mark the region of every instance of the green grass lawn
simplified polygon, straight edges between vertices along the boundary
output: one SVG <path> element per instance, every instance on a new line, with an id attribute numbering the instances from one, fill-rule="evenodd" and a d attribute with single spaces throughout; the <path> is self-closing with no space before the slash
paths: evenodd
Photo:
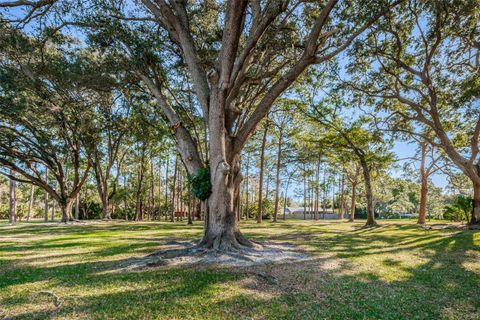
<path id="1" fill-rule="evenodd" d="M 38 223 L 12 225 L 0 224 L 0 318 L 27 319 L 480 319 L 480 231 L 462 230 L 423 230 L 411 222 L 399 221 L 387 222 L 381 221 L 381 227 L 373 229 L 361 229 L 362 221 L 354 224 L 332 221 L 294 221 L 286 223 L 242 224 L 242 230 L 252 240 L 297 243 L 317 257 L 313 260 L 280 265 L 269 265 L 244 268 L 197 267 L 157 267 L 128 272 L 118 270 L 125 259 L 159 251 L 168 241 L 194 239 L 201 235 L 202 223 L 188 226 L 183 223 L 159 223 L 95 222 L 82 225 L 43 225 Z"/>

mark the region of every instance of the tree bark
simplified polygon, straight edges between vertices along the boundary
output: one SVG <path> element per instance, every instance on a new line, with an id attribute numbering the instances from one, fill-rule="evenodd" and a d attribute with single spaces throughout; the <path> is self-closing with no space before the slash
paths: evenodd
<path id="1" fill-rule="evenodd" d="M 277 153 L 276 174 L 276 181 L 275 196 L 275 200 L 274 213 L 273 222 L 277 222 L 278 217 L 279 201 L 280 178 L 280 176 L 281 156 L 282 152 L 283 132 L 283 127 L 279 127 L 279 134 L 278 149 Z"/>
<path id="2" fill-rule="evenodd" d="M 259 176 L 258 202 L 257 224 L 262 222 L 263 206 L 263 185 L 264 167 L 264 163 L 265 159 L 264 155 L 267 138 L 268 128 L 268 124 L 265 125 L 261 147 L 260 157 Z"/>

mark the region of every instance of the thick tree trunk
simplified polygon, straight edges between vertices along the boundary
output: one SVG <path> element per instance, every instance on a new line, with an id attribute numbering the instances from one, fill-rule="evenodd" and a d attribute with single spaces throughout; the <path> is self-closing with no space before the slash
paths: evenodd
<path id="1" fill-rule="evenodd" d="M 366 227 L 370 227 L 377 226 L 377 224 L 374 218 L 373 197 L 373 193 L 371 183 L 370 169 L 367 164 L 364 158 L 361 158 L 360 160 L 362 168 L 364 178 L 365 182 L 366 197 L 367 209 L 367 221 L 365 225 Z"/>
<path id="2" fill-rule="evenodd" d="M 200 243 L 200 246 L 210 249 L 222 251 L 238 250 L 245 246 L 252 246 L 251 242 L 244 238 L 239 229 L 239 223 L 235 216 L 234 199 L 239 190 L 241 178 L 238 156 L 236 156 L 231 165 L 225 162 L 214 162 L 215 167 L 212 168 L 212 193 L 208 200 L 208 205 L 209 209 L 206 218 L 206 227 L 203 239 Z"/>
<path id="3" fill-rule="evenodd" d="M 63 223 L 65 223 L 69 221 L 71 217 L 71 213 L 73 204 L 73 200 L 71 199 L 65 202 L 59 203 L 60 208 L 62 216 L 61 221 Z"/>
<path id="4" fill-rule="evenodd" d="M 268 125 L 265 125 L 261 147 L 260 159 L 259 174 L 259 179 L 258 200 L 258 204 L 257 223 L 261 223 L 262 221 L 263 207 L 263 185 L 264 167 L 265 155 L 264 155 L 267 138 L 268 129 Z"/>
<path id="5" fill-rule="evenodd" d="M 473 210 L 471 218 L 470 224 L 479 224 L 480 222 L 480 184 L 475 184 L 474 182 L 473 189 Z"/>
<path id="6" fill-rule="evenodd" d="M 281 155 L 282 151 L 283 133 L 283 129 L 284 128 L 280 127 L 279 132 L 279 137 L 277 155 L 276 172 L 275 193 L 275 200 L 274 213 L 273 222 L 277 222 L 279 205 L 279 197 L 280 181 L 280 177 Z"/>
<path id="7" fill-rule="evenodd" d="M 349 219 L 349 222 L 354 222 L 355 217 L 356 201 L 356 191 L 357 183 L 352 183 L 351 206 L 351 211 Z"/>
<path id="8" fill-rule="evenodd" d="M 106 220 L 110 220 L 111 218 L 110 202 L 107 194 L 105 192 L 102 196 L 101 203 L 102 201 L 102 207 L 103 219 Z"/>
<path id="9" fill-rule="evenodd" d="M 9 186 L 9 222 L 14 224 L 17 220 L 17 209 L 16 188 L 16 182 L 14 179 L 10 179 Z M 15 176 L 15 172 L 12 170 L 10 170 L 10 174 L 11 176 Z"/>

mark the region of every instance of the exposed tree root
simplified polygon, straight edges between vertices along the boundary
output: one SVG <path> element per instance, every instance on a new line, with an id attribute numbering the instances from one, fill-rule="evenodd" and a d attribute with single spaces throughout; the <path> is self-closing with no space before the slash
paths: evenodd
<path id="1" fill-rule="evenodd" d="M 379 227 L 379 224 L 375 221 L 371 221 L 373 222 L 368 222 L 362 227 L 365 228 L 372 228 Z"/>
<path id="2" fill-rule="evenodd" d="M 223 252 L 238 252 L 244 249 L 257 248 L 261 245 L 245 238 L 240 232 L 229 233 L 231 232 L 224 232 L 219 235 L 205 234 L 202 240 L 197 244 L 197 249 L 204 251 Z"/>

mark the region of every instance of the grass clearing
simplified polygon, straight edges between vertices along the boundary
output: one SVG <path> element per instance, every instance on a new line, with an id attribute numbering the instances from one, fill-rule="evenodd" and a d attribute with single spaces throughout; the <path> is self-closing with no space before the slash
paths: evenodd
<path id="1" fill-rule="evenodd" d="M 410 222 L 401 221 L 381 222 L 381 228 L 361 229 L 362 222 L 352 223 L 333 221 L 292 221 L 273 224 L 242 223 L 242 231 L 252 239 L 260 241 L 285 242 L 297 244 L 316 256 L 315 260 L 279 265 L 267 265 L 244 268 L 198 267 L 160 267 L 131 272 L 113 272 L 121 262 L 132 257 L 138 257 L 158 251 L 169 241 L 182 241 L 198 238 L 202 231 L 202 222 L 189 227 L 183 223 L 146 222 L 142 223 L 116 222 L 92 222 L 74 225 L 44 225 L 37 223 L 0 226 L 0 318 L 27 319 L 339 319 L 480 319 L 480 232 L 471 230 L 425 230 Z"/>

